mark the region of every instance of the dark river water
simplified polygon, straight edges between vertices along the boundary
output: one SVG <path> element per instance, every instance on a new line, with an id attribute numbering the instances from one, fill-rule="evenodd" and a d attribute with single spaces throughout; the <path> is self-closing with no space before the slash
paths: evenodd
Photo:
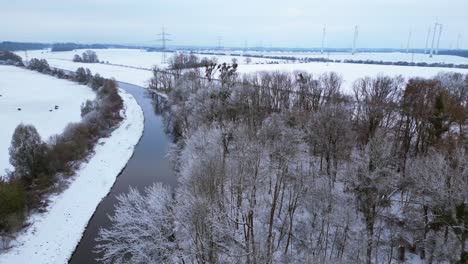
<path id="1" fill-rule="evenodd" d="M 119 194 L 128 192 L 130 187 L 134 187 L 141 190 L 155 182 L 161 182 L 166 185 L 175 186 L 177 181 L 172 172 L 166 156 L 171 139 L 165 132 L 162 117 L 159 113 L 158 108 L 158 102 L 163 99 L 141 87 L 129 84 L 119 82 L 119 87 L 132 94 L 143 110 L 145 119 L 144 124 L 144 132 L 140 141 L 135 148 L 134 154 L 128 162 L 125 168 L 118 177 L 109 194 L 101 202 L 97 208 L 86 229 L 80 242 L 71 258 L 69 263 L 80 264 L 98 263 L 95 259 L 98 255 L 92 251 L 96 244 L 95 239 L 100 228 L 110 227 L 110 223 L 108 215 L 113 215 L 116 198 Z"/>

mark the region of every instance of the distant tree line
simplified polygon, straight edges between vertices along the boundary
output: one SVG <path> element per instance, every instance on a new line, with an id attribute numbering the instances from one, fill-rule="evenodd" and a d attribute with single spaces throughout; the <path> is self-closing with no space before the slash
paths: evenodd
<path id="1" fill-rule="evenodd" d="M 5 42 L 0 42 L 0 50 L 8 51 L 12 51 L 31 50 L 35 50 L 49 48 L 51 44 L 37 43 L 27 43 L 19 42 L 3 41 Z"/>
<path id="2" fill-rule="evenodd" d="M 91 50 L 85 50 L 87 51 L 83 52 L 81 56 L 77 54 L 75 54 L 73 58 L 73 62 L 93 63 L 99 63 L 99 60 L 97 55 L 96 52 L 95 52 Z"/>
<path id="3" fill-rule="evenodd" d="M 14 238 L 15 233 L 23 227 L 29 213 L 46 209 L 48 195 L 55 192 L 60 192 L 59 186 L 63 186 L 69 177 L 79 168 L 80 162 L 84 161 L 92 152 L 95 145 L 100 138 L 107 137 L 122 119 L 120 112 L 123 107 L 123 102 L 118 93 L 117 83 L 113 80 L 104 78 L 97 74 L 93 75 L 89 69 L 80 68 L 74 73 L 66 73 L 61 70 L 50 68 L 45 60 L 32 59 L 28 68 L 36 71 L 90 86 L 98 94 L 94 101 L 87 101 L 82 104 L 81 111 L 82 121 L 78 123 L 70 123 L 61 135 L 56 135 L 44 142 L 33 125 L 22 124 L 18 125 L 14 132 L 9 150 L 10 162 L 15 169 L 0 181 L 0 248 L 8 248 L 10 240 Z"/>
<path id="4" fill-rule="evenodd" d="M 53 52 L 68 51 L 72 51 L 76 49 L 106 49 L 110 47 L 112 45 L 100 44 L 86 44 L 68 43 L 54 43 L 51 48 L 52 53 Z"/>
<path id="5" fill-rule="evenodd" d="M 345 63 L 366 64 L 388 65 L 405 66 L 429 67 L 451 68 L 457 68 L 468 69 L 468 64 L 464 64 L 442 63 L 433 63 L 419 62 L 415 62 L 399 61 L 395 62 L 367 60 L 351 60 L 347 59 L 342 61 Z M 340 61 L 336 61 L 334 62 L 338 62 Z"/>
<path id="6" fill-rule="evenodd" d="M 468 213 L 468 157 L 467 153 L 468 75 L 456 73 L 442 73 L 428 79 L 380 75 L 360 78 L 354 82 L 352 95 L 342 93 L 343 78 L 334 72 L 315 75 L 304 72 L 263 72 L 240 76 L 230 68 L 222 78 L 206 78 L 207 73 L 197 69 L 165 73 L 172 76 L 171 88 L 157 89 L 168 93 L 167 101 L 163 107 L 166 127 L 177 139 L 168 153 L 180 183 L 174 191 L 160 184 L 151 185 L 143 192 L 133 190 L 119 197 L 115 213 L 111 218 L 113 225 L 100 231 L 98 251 L 102 253 L 101 262 L 206 263 L 401 263 L 418 260 L 427 263 L 467 263 Z"/>
<path id="7" fill-rule="evenodd" d="M 459 56 L 463 57 L 468 58 L 468 50 L 464 49 L 462 50 L 440 50 L 438 53 L 438 54 L 443 55 L 450 55 Z"/>

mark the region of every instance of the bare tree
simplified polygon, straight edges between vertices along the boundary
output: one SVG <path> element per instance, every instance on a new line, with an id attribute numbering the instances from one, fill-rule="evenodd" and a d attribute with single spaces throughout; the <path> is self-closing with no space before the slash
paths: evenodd
<path id="1" fill-rule="evenodd" d="M 126 194 L 117 197 L 118 202 L 115 209 L 115 214 L 109 217 L 113 224 L 109 229 L 100 229 L 97 241 L 101 243 L 97 246 L 96 251 L 102 253 L 102 257 L 98 259 L 104 263 L 172 263 L 177 262 L 177 246 L 174 240 L 174 221 L 172 211 L 172 201 L 170 189 L 159 184 L 156 184 L 146 188 L 144 193 L 140 193 L 136 189 L 132 189 Z"/>
<path id="2" fill-rule="evenodd" d="M 367 238 L 366 263 L 372 264 L 372 252 L 374 248 L 375 224 L 382 209 L 389 206 L 389 201 L 398 189 L 396 186 L 395 160 L 393 156 L 392 146 L 386 138 L 379 135 L 370 139 L 365 149 L 359 150 L 354 154 L 353 161 L 348 173 L 351 186 L 356 196 L 358 209 L 362 212 L 365 222 L 365 227 Z"/>

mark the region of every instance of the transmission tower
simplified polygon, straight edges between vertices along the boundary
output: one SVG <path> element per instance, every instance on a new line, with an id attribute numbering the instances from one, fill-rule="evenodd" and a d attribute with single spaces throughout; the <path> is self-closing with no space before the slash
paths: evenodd
<path id="1" fill-rule="evenodd" d="M 410 29 L 408 36 L 406 51 L 407 55 L 409 53 L 411 40 L 412 35 L 412 31 Z"/>
<path id="2" fill-rule="evenodd" d="M 220 36 L 218 36 L 217 41 L 217 46 L 218 50 L 221 50 L 222 48 L 222 37 Z"/>
<path id="3" fill-rule="evenodd" d="M 439 50 L 440 41 L 442 33 L 443 25 L 441 24 L 439 24 L 439 32 L 437 44 L 436 51 L 435 53 L 438 54 Z"/>
<path id="4" fill-rule="evenodd" d="M 25 52 L 25 63 L 28 64 L 29 63 L 28 54 L 27 50 L 23 51 Z"/>
<path id="5" fill-rule="evenodd" d="M 442 31 L 442 24 L 435 22 L 434 26 L 432 42 L 430 53 L 430 57 L 433 57 L 434 51 L 435 38 L 436 38 L 437 31 L 439 28 L 439 37 L 436 50 L 436 55 L 438 52 L 438 48 L 440 40 L 440 38 Z"/>
<path id="6" fill-rule="evenodd" d="M 354 35 L 353 44 L 352 51 L 352 55 L 354 55 L 356 51 L 356 46 L 359 30 L 359 28 L 357 24 L 355 27 Z"/>
<path id="7" fill-rule="evenodd" d="M 166 32 L 166 29 L 163 25 L 162 30 L 162 32 L 157 35 L 161 38 L 157 40 L 160 41 L 162 45 L 161 48 L 162 55 L 162 59 L 161 63 L 163 64 L 167 63 L 167 56 L 166 51 L 167 53 L 166 46 L 167 42 L 172 41 L 172 40 L 168 38 L 168 36 L 172 35 Z"/>
<path id="8" fill-rule="evenodd" d="M 424 54 L 427 54 L 428 50 L 429 41 L 431 33 L 431 29 L 429 26 L 428 31 L 428 33 L 427 34 L 425 47 L 424 52 Z"/>
<path id="9" fill-rule="evenodd" d="M 326 33 L 326 24 L 323 28 L 322 36 L 321 49 L 321 54 L 323 54 L 324 50 L 325 43 Z"/>
<path id="10" fill-rule="evenodd" d="M 461 49 L 460 44 L 461 44 L 462 36 L 460 32 L 457 37 L 456 48 L 458 50 L 460 50 Z"/>

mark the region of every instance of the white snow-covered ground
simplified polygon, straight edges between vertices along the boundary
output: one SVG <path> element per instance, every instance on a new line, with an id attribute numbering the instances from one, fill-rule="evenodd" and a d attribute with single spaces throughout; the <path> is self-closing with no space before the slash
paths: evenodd
<path id="1" fill-rule="evenodd" d="M 40 57 L 37 58 L 46 58 L 50 66 L 72 71 L 76 71 L 76 69 L 80 67 L 89 68 L 93 74 L 98 73 L 102 76 L 106 78 L 114 78 L 119 81 L 128 83 L 144 87 L 147 87 L 148 82 L 153 76 L 152 71 L 120 66 L 111 65 L 96 63 L 77 63 L 70 60 L 48 58 L 48 56 Z"/>
<path id="2" fill-rule="evenodd" d="M 21 123 L 34 125 L 43 139 L 46 140 L 51 136 L 55 134 L 60 134 L 70 122 L 79 122 L 81 119 L 81 104 L 88 100 L 94 100 L 95 94 L 89 87 L 81 85 L 68 81 L 12 66 L 0 66 L 0 122 L 1 126 L 0 131 L 0 177 L 5 174 L 5 170 L 12 170 L 13 168 L 9 162 L 9 156 L 8 151 L 15 128 Z M 54 109 L 56 104 L 60 108 Z M 21 111 L 17 110 L 21 107 Z"/>
<path id="3" fill-rule="evenodd" d="M 303 58 L 327 58 L 331 60 L 368 60 L 390 62 L 397 62 L 402 61 L 420 63 L 418 62 L 435 63 L 439 63 L 468 64 L 468 58 L 451 55 L 435 55 L 431 58 L 428 54 L 396 52 L 359 52 L 353 55 L 349 52 L 325 52 L 322 54 L 319 52 L 264 52 L 248 51 L 247 54 L 269 56 L 279 56 Z M 233 51 L 227 53 L 239 53 L 239 52 Z"/>
<path id="4" fill-rule="evenodd" d="M 67 189 L 59 195 L 52 197 L 46 213 L 40 214 L 34 214 L 30 220 L 31 226 L 19 234 L 14 247 L 9 251 L 0 255 L 0 263 L 11 264 L 15 263 L 60 264 L 66 263 L 80 240 L 89 220 L 100 202 L 107 194 L 114 183 L 119 172 L 124 168 L 141 136 L 143 131 L 144 116 L 140 107 L 131 95 L 121 90 L 119 93 L 124 101 L 125 112 L 125 118 L 117 129 L 113 131 L 110 137 L 101 139 L 95 148 L 95 154 L 77 172 Z"/>
<path id="5" fill-rule="evenodd" d="M 168 63 L 162 63 L 162 52 L 148 52 L 144 50 L 134 49 L 93 49 L 96 53 L 100 61 L 107 62 L 114 64 L 126 65 L 134 67 L 140 67 L 150 69 L 157 65 L 160 67 L 167 67 Z M 37 58 L 54 59 L 71 60 L 75 54 L 81 55 L 86 49 L 78 49 L 78 50 L 62 52 L 52 52 L 48 50 L 37 50 L 28 52 L 28 56 L 31 58 Z M 233 58 L 236 58 L 238 64 L 245 64 L 245 58 L 241 57 L 228 55 L 224 56 L 220 55 L 212 55 L 196 54 L 199 58 L 206 57 L 211 58 L 216 57 L 219 63 L 231 63 Z M 259 58 L 251 58 L 251 64 L 264 63 L 278 60 Z M 166 53 L 167 58 L 170 58 L 174 53 Z M 16 52 L 20 56 L 25 56 L 24 52 Z"/>
<path id="6" fill-rule="evenodd" d="M 463 73 L 468 73 L 468 69 L 441 68 L 431 67 L 421 67 L 363 64 L 337 63 L 329 63 L 314 62 L 310 63 L 293 63 L 271 64 L 241 64 L 238 68 L 238 72 L 243 73 L 248 73 L 258 71 L 291 71 L 300 70 L 316 74 L 320 74 L 333 71 L 342 75 L 343 79 L 343 91 L 347 93 L 352 92 L 352 84 L 358 79 L 367 76 L 375 76 L 379 74 L 384 74 L 392 76 L 401 75 L 407 79 L 413 77 L 419 77 L 430 78 L 441 72 L 453 71 Z M 88 67 L 93 73 L 98 72 L 103 76 L 108 78 L 113 77 L 121 81 L 145 87 L 147 86 L 147 81 L 153 76 L 150 71 L 124 67 L 104 64 L 75 63 L 71 61 L 73 52 L 68 52 L 68 55 L 64 56 L 65 53 L 54 53 L 42 50 L 43 51 L 34 51 L 29 53 L 30 58 L 34 57 L 47 59 L 52 66 L 74 71 L 79 67 Z M 140 51 L 134 49 L 131 53 L 127 50 L 117 49 L 109 49 L 100 55 L 107 53 L 109 57 L 120 62 L 132 63 L 132 66 L 144 65 L 149 62 L 147 58 L 139 57 L 129 58 L 130 55 Z M 386 57 L 393 53 L 383 53 Z M 25 54 L 18 53 L 20 56 Z"/>

